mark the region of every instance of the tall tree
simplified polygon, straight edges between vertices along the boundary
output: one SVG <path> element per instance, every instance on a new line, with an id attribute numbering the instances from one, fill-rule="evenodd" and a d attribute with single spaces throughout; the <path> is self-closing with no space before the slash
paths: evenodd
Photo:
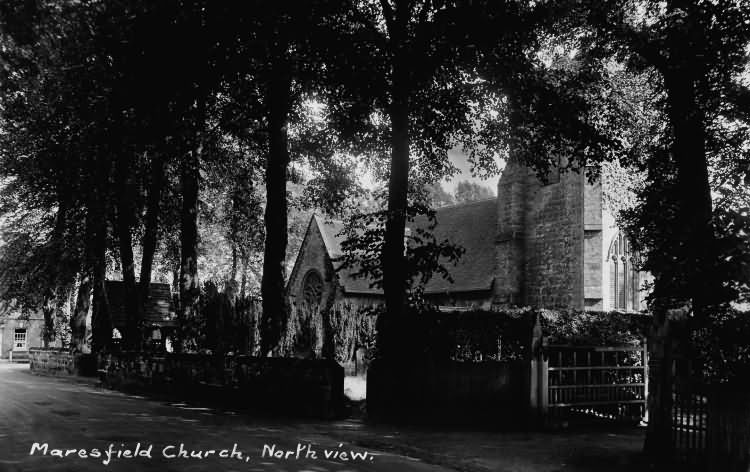
<path id="1" fill-rule="evenodd" d="M 404 240 L 405 227 L 408 217 L 410 177 L 413 153 L 437 174 L 449 168 L 446 152 L 458 141 L 457 134 L 471 129 L 466 103 L 473 90 L 461 74 L 459 48 L 449 39 L 458 2 L 419 2 L 383 0 L 379 2 L 351 2 L 352 37 L 348 54 L 364 61 L 349 62 L 360 71 L 348 69 L 342 75 L 347 86 L 340 90 L 342 108 L 355 111 L 364 125 L 369 118 L 375 117 L 374 132 L 358 132 L 375 156 L 388 153 L 389 159 L 384 173 L 388 180 L 387 206 L 381 258 L 382 276 L 388 319 L 395 320 L 403 313 L 408 287 Z M 354 119 L 355 126 L 348 124 L 339 127 L 357 136 L 356 124 L 358 120 Z M 360 75 L 372 77 L 363 82 Z"/>
<path id="2" fill-rule="evenodd" d="M 593 107 L 585 97 L 592 87 L 572 86 L 582 79 L 587 86 L 599 79 L 592 67 L 584 62 L 570 70 L 546 67 L 537 53 L 542 49 L 542 38 L 555 28 L 558 11 L 553 5 L 537 2 L 419 2 L 383 0 L 379 2 L 354 2 L 351 24 L 353 29 L 352 50 L 360 55 L 367 51 L 367 64 L 356 64 L 374 78 L 361 85 L 356 71 L 349 71 L 341 102 L 358 104 L 349 108 L 375 122 L 362 139 L 377 153 L 389 152 L 387 212 L 381 258 L 382 279 L 386 302 L 386 319 L 395 320 L 401 315 L 409 286 L 404 231 L 409 212 L 409 188 L 415 180 L 436 181 L 453 171 L 447 159 L 447 151 L 461 144 L 480 175 L 497 173 L 496 157 L 513 158 L 535 167 L 542 176 L 561 154 L 574 156 L 581 170 L 589 160 L 603 158 L 611 142 L 596 127 L 587 113 Z M 384 124 L 387 129 L 387 144 L 372 138 Z"/>
<path id="3" fill-rule="evenodd" d="M 109 165 L 103 137 L 107 135 L 106 111 L 109 104 L 107 91 L 111 88 L 102 51 L 95 40 L 97 29 L 85 27 L 95 24 L 101 9 L 76 2 L 63 2 L 59 4 L 7 2 L 2 9 L 4 78 L 3 101 L 3 171 L 17 183 L 15 190 L 27 189 L 30 199 L 24 202 L 25 210 L 56 214 L 67 221 L 64 226 L 76 229 L 67 237 L 57 241 L 63 254 L 74 255 L 70 266 L 89 274 L 96 262 L 99 274 L 103 274 L 103 257 L 94 258 L 93 254 L 103 255 L 106 245 Z M 80 349 L 83 338 L 81 318 L 72 317 L 74 349 Z M 102 275 L 96 291 L 98 312 L 106 314 Z M 53 274 L 60 273 L 60 261 L 47 260 L 43 269 Z M 105 318 L 98 315 L 95 329 L 106 325 Z M 60 288 L 52 285 L 39 293 L 55 293 Z M 80 294 L 85 294 L 88 283 L 82 283 Z M 60 47 L 61 40 L 67 47 Z"/>
<path id="4" fill-rule="evenodd" d="M 689 307 L 696 324 L 704 323 L 711 308 L 734 297 L 728 278 L 735 271 L 727 267 L 727 262 L 738 259 L 723 254 L 715 225 L 709 169 L 709 160 L 726 160 L 726 137 L 748 128 L 731 123 L 736 119 L 732 100 L 743 87 L 735 80 L 747 63 L 746 50 L 750 37 L 746 22 L 750 14 L 750 6 L 742 2 L 667 1 L 657 4 L 646 2 L 581 3 L 586 9 L 588 22 L 595 27 L 594 45 L 615 52 L 635 71 L 652 70 L 658 79 L 654 83 L 662 97 L 655 105 L 662 108 L 667 124 L 665 130 L 646 163 L 649 173 L 642 207 L 631 221 L 630 228 L 637 246 L 645 256 L 644 267 L 654 275 L 655 281 L 651 302 L 654 318 L 656 355 L 660 358 L 658 368 L 652 369 L 646 449 L 656 457 L 668 455 L 671 448 L 670 434 L 672 390 L 671 365 L 671 341 L 666 330 L 668 309 Z"/>
<path id="5" fill-rule="evenodd" d="M 261 350 L 264 356 L 272 351 L 279 341 L 287 310 L 285 298 L 285 265 L 287 249 L 288 209 L 286 184 L 289 179 L 291 128 L 298 120 L 303 100 L 321 86 L 321 76 L 325 71 L 326 49 L 332 46 L 330 39 L 336 24 L 336 12 L 341 5 L 326 1 L 303 2 L 274 2 L 259 0 L 236 10 L 234 26 L 239 39 L 234 56 L 239 64 L 233 71 L 235 78 L 226 82 L 231 85 L 227 92 L 234 105 L 229 108 L 236 118 L 230 121 L 234 133 L 246 141 L 253 141 L 256 147 L 265 157 L 264 170 L 266 201 L 264 218 L 265 238 L 261 290 L 263 302 L 262 343 Z"/>

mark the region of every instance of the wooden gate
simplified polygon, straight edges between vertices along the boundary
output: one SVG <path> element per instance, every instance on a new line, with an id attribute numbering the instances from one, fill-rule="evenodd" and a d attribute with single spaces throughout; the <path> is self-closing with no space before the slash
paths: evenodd
<path id="1" fill-rule="evenodd" d="M 696 463 L 704 460 L 708 449 L 708 391 L 696 384 L 688 385 L 675 384 L 673 389 L 672 420 L 672 439 L 673 453 L 680 459 L 689 463 Z"/>
<path id="2" fill-rule="evenodd" d="M 546 379 L 546 386 L 542 386 L 546 391 L 546 403 L 543 407 L 547 414 L 547 418 L 553 421 L 566 420 L 574 418 L 597 418 L 611 420 L 624 420 L 636 422 L 643 420 L 646 416 L 648 360 L 645 340 L 639 345 L 617 346 L 584 346 L 550 345 L 545 348 L 546 358 L 542 365 L 542 380 Z"/>
<path id="3" fill-rule="evenodd" d="M 695 366 L 691 360 L 684 357 L 678 357 L 672 362 L 673 390 L 671 412 L 671 427 L 672 453 L 675 459 L 698 470 L 746 471 L 750 469 L 750 396 L 750 392 L 744 384 L 706 383 L 700 369 Z"/>

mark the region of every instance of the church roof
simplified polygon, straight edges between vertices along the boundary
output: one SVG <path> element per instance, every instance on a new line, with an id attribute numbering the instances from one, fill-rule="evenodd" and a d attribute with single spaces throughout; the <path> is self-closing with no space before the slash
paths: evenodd
<path id="1" fill-rule="evenodd" d="M 170 284 L 162 283 L 150 283 L 148 303 L 145 304 L 145 309 L 143 321 L 145 326 L 171 326 L 175 325 L 175 311 L 171 294 Z M 125 289 L 123 281 L 106 281 L 106 289 L 108 300 L 108 306 L 113 327 L 121 327 L 125 326 L 127 319 L 125 307 Z"/>
<path id="2" fill-rule="evenodd" d="M 425 288 L 425 293 L 430 294 L 481 291 L 491 290 L 494 281 L 495 263 L 495 244 L 497 213 L 496 198 L 442 207 L 436 210 L 436 224 L 433 233 L 438 243 L 445 240 L 464 248 L 465 251 L 455 266 L 449 263 L 445 265 L 453 281 L 446 280 L 440 275 L 432 276 Z M 341 245 L 344 226 L 342 222 L 328 220 L 314 215 L 329 255 L 333 260 L 342 255 Z M 346 293 L 371 294 L 382 294 L 382 289 L 370 287 L 371 279 L 352 277 L 357 269 L 343 269 L 338 272 L 339 280 Z M 427 226 L 426 218 L 420 217 L 410 226 Z"/>

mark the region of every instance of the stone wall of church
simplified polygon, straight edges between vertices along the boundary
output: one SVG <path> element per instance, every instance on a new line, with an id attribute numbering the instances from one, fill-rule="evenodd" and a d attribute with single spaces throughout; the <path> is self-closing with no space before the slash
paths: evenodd
<path id="1" fill-rule="evenodd" d="M 596 193 L 595 189 L 586 189 L 584 175 L 570 171 L 561 173 L 554 170 L 547 183 L 542 183 L 531 169 L 510 162 L 498 184 L 498 232 L 496 257 L 497 275 L 494 294 L 496 303 L 554 308 L 584 308 L 584 246 L 584 212 L 596 215 L 596 208 L 592 206 L 586 207 L 584 192 Z M 590 262 L 594 265 L 601 262 L 599 258 Z M 596 243 L 590 238 L 589 246 Z"/>
<path id="2" fill-rule="evenodd" d="M 604 247 L 602 192 L 602 187 L 600 178 L 591 183 L 585 176 L 584 185 L 584 246 L 583 250 L 584 264 L 584 304 L 586 309 L 599 311 L 604 309 L 603 300 L 603 245 Z"/>
<path id="3" fill-rule="evenodd" d="M 519 305 L 524 304 L 524 273 L 521 269 L 524 265 L 525 254 L 524 239 L 526 204 L 526 193 L 528 169 L 517 164 L 508 163 L 498 184 L 498 212 L 496 236 L 496 275 L 494 287 L 494 298 L 496 303 L 507 305 Z"/>
<path id="4" fill-rule="evenodd" d="M 323 292 L 322 299 L 325 304 L 333 301 L 336 289 L 335 276 L 332 265 L 326 251 L 325 244 L 316 223 L 315 219 L 311 219 L 305 238 L 300 247 L 300 252 L 298 256 L 287 286 L 287 293 L 291 303 L 301 306 L 303 300 L 302 291 L 305 278 L 310 271 L 317 271 L 323 281 Z"/>
<path id="5" fill-rule="evenodd" d="M 558 181 L 544 184 L 529 170 L 527 177 L 524 243 L 526 256 L 526 262 L 524 270 L 525 290 L 525 304 L 538 307 L 583 309 L 584 266 L 583 261 L 584 236 L 583 225 L 584 201 L 584 175 L 573 172 L 561 172 Z"/>

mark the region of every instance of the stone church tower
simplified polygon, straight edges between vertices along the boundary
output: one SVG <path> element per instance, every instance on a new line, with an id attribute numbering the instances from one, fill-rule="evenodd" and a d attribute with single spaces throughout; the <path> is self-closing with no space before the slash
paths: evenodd
<path id="1" fill-rule="evenodd" d="M 532 170 L 519 164 L 508 163 L 498 184 L 496 246 L 496 278 L 494 286 L 494 303 L 502 305 L 510 305 L 599 310 L 604 309 L 603 271 L 605 260 L 602 197 L 602 188 L 599 182 L 590 184 L 583 172 L 551 170 L 548 181 L 544 184 Z"/>

